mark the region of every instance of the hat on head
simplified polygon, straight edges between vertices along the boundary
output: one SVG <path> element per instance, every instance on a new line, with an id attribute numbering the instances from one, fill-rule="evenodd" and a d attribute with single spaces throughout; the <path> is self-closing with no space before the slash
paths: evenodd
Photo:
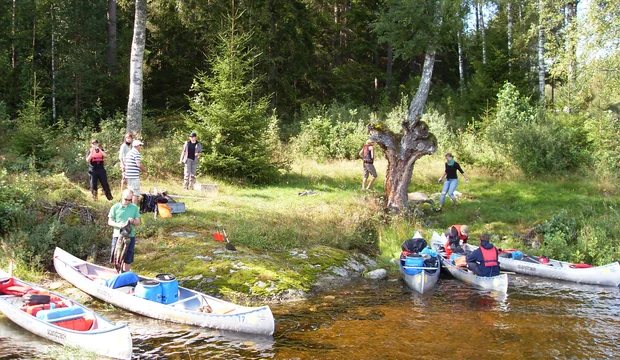
<path id="1" fill-rule="evenodd" d="M 138 146 L 142 146 L 144 144 L 139 140 L 135 140 L 132 142 L 132 146 L 134 147 Z"/>
<path id="2" fill-rule="evenodd" d="M 191 137 L 195 137 L 198 135 L 194 132 L 193 132 L 188 136 Z"/>
<path id="3" fill-rule="evenodd" d="M 98 143 L 98 140 L 97 139 L 93 139 L 91 142 L 91 144 L 96 143 Z"/>
<path id="4" fill-rule="evenodd" d="M 470 233 L 469 231 L 469 227 L 466 225 L 462 225 L 460 231 L 461 229 L 461 234 L 465 236 L 469 237 Z"/>

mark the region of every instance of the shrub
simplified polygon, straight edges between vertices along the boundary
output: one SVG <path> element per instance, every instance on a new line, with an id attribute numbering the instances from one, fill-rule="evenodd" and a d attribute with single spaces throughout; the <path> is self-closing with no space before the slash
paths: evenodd
<path id="1" fill-rule="evenodd" d="M 518 167 L 528 174 L 543 174 L 563 171 L 577 168 L 588 161 L 588 144 L 586 135 L 580 125 L 580 119 L 565 118 L 561 115 L 550 114 L 545 118 L 543 113 L 529 104 L 529 99 L 522 96 L 512 84 L 506 83 L 498 95 L 498 101 L 496 114 L 488 119 L 486 130 L 486 139 L 492 143 L 499 151 L 504 151 Z"/>
<path id="2" fill-rule="evenodd" d="M 310 109 L 306 108 L 302 113 L 307 117 L 302 120 L 300 133 L 290 141 L 297 154 L 321 161 L 329 159 L 356 159 L 361 148 L 368 137 L 367 126 L 370 122 L 370 114 L 365 108 L 359 109 L 347 108 L 340 104 L 334 103 L 328 107 L 322 106 Z"/>

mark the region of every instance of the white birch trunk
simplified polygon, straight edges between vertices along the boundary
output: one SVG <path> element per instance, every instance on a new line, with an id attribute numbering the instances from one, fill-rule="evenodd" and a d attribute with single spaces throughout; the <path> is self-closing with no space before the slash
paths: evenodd
<path id="1" fill-rule="evenodd" d="M 537 51 L 538 49 L 538 82 L 540 98 L 540 101 L 543 105 L 545 102 L 545 75 L 544 52 L 544 33 L 545 29 L 544 22 L 544 0 L 540 0 L 538 5 L 539 9 L 538 40 Z"/>
<path id="2" fill-rule="evenodd" d="M 129 98 L 127 112 L 127 132 L 136 133 L 140 133 L 142 126 L 143 81 L 143 59 L 145 47 L 146 29 L 146 0 L 135 0 L 135 16 L 131 54 Z"/>
<path id="3" fill-rule="evenodd" d="M 387 65 L 386 74 L 387 72 L 386 81 L 386 88 L 389 89 L 391 88 L 392 75 L 393 69 L 392 70 L 393 64 L 393 48 L 391 44 L 388 47 L 387 61 Z"/>
<path id="4" fill-rule="evenodd" d="M 513 31 L 513 24 L 512 5 L 510 0 L 508 0 L 506 5 L 507 19 L 507 35 L 508 41 L 507 39 L 508 51 L 508 62 L 509 74 L 511 74 L 512 66 L 512 53 Z"/>
<path id="5" fill-rule="evenodd" d="M 486 39 L 486 34 L 484 18 L 484 13 L 483 15 L 484 10 L 482 5 L 481 3 L 479 12 L 480 22 L 480 29 L 482 44 L 482 48 L 483 64 L 486 65 L 487 63 Z"/>
<path id="6" fill-rule="evenodd" d="M 51 23 L 51 66 L 52 86 L 51 91 L 52 89 L 52 114 L 53 122 L 56 122 L 57 115 L 56 111 L 55 74 L 55 49 L 54 24 L 55 26 L 54 10 L 53 3 L 50 7 Z"/>
<path id="7" fill-rule="evenodd" d="M 459 88 L 462 95 L 463 92 L 465 87 L 464 68 L 464 60 L 462 47 L 461 32 L 459 29 L 457 33 L 458 51 L 459 73 Z"/>

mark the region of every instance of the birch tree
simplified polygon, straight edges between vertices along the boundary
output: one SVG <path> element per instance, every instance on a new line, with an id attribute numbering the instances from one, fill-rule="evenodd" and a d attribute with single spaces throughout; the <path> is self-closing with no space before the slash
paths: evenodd
<path id="1" fill-rule="evenodd" d="M 437 50 L 441 48 L 445 40 L 445 34 L 454 34 L 458 24 L 460 3 L 456 1 L 446 0 L 431 0 L 424 2 L 413 0 L 389 1 L 374 26 L 380 40 L 393 46 L 395 55 L 407 61 L 424 53 L 424 62 L 419 86 L 409 106 L 407 118 L 402 121 L 400 134 L 393 133 L 383 123 L 371 124 L 368 128 L 371 138 L 384 152 L 388 161 L 385 185 L 388 208 L 396 213 L 406 210 L 408 198 L 408 189 L 411 182 L 413 170 L 416 161 L 425 155 L 433 154 L 437 149 L 437 140 L 429 131 L 428 125 L 420 120 L 429 94 Z"/>
<path id="2" fill-rule="evenodd" d="M 540 101 L 543 105 L 545 102 L 545 67 L 544 48 L 545 23 L 544 10 L 545 12 L 544 0 L 538 0 L 538 7 L 539 14 L 538 27 L 537 55 L 538 65 L 538 85 L 540 97 Z"/>
<path id="3" fill-rule="evenodd" d="M 140 133 L 142 129 L 142 114 L 143 92 L 143 60 L 145 47 L 146 33 L 146 0 L 135 0 L 135 15 L 130 65 L 130 77 L 129 96 L 127 112 L 127 131 L 133 133 Z"/>

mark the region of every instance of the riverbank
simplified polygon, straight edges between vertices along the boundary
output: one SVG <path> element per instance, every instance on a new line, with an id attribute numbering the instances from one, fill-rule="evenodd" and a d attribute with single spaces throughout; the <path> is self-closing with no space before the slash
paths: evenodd
<path id="1" fill-rule="evenodd" d="M 453 223 L 470 224 L 473 240 L 483 232 L 491 232 L 498 247 L 515 247 L 535 253 L 545 247 L 543 236 L 533 228 L 561 213 L 584 216 L 582 223 L 618 218 L 617 207 L 620 199 L 616 188 L 581 178 L 527 179 L 518 174 L 497 178 L 481 169 L 465 167 L 471 182 L 460 184 L 458 190 L 463 193 L 457 208 L 448 202 L 441 213 L 434 212 L 435 204 L 419 204 L 409 217 L 387 217 L 383 210 L 381 193 L 382 177 L 377 180 L 372 191 L 361 191 L 360 162 L 338 161 L 322 164 L 311 161 L 298 161 L 277 184 L 258 187 L 237 185 L 202 176 L 199 183 L 216 183 L 220 189 L 217 195 L 205 195 L 182 189 L 181 179 L 144 178 L 142 186 L 145 192 L 157 188 L 178 196 L 207 196 L 206 200 L 183 198 L 177 200 L 185 202 L 186 212 L 168 219 L 154 218 L 152 213 L 143 214 L 143 225 L 139 226 L 134 271 L 144 275 L 174 273 L 184 286 L 242 303 L 265 303 L 300 299 L 317 290 L 330 289 L 377 267 L 390 268 L 392 258 L 398 255 L 402 241 L 418 230 L 428 239 L 433 231 L 443 231 Z M 33 176 L 28 180 L 31 187 L 48 190 L 28 192 L 39 201 L 69 200 L 91 210 L 96 216 L 95 232 L 98 263 L 106 263 L 111 229 L 104 223 L 111 203 L 104 200 L 91 201 L 83 184 L 73 183 L 60 175 L 49 177 Z M 415 170 L 411 190 L 432 194 L 441 191 L 436 181 L 443 171 L 441 159 L 437 156 L 420 159 Z M 236 252 L 226 250 L 224 243 L 213 241 L 214 217 L 225 227 Z M 17 267 L 17 274 L 32 280 L 50 281 L 48 274 L 30 271 L 26 262 Z M 74 215 L 60 220 L 76 227 L 82 226 Z M 387 164 L 380 160 L 376 166 L 381 175 Z M 54 243 L 53 232 L 39 240 Z M 618 252 L 618 246 L 611 248 L 612 256 Z M 120 198 L 118 187 L 114 197 Z"/>

